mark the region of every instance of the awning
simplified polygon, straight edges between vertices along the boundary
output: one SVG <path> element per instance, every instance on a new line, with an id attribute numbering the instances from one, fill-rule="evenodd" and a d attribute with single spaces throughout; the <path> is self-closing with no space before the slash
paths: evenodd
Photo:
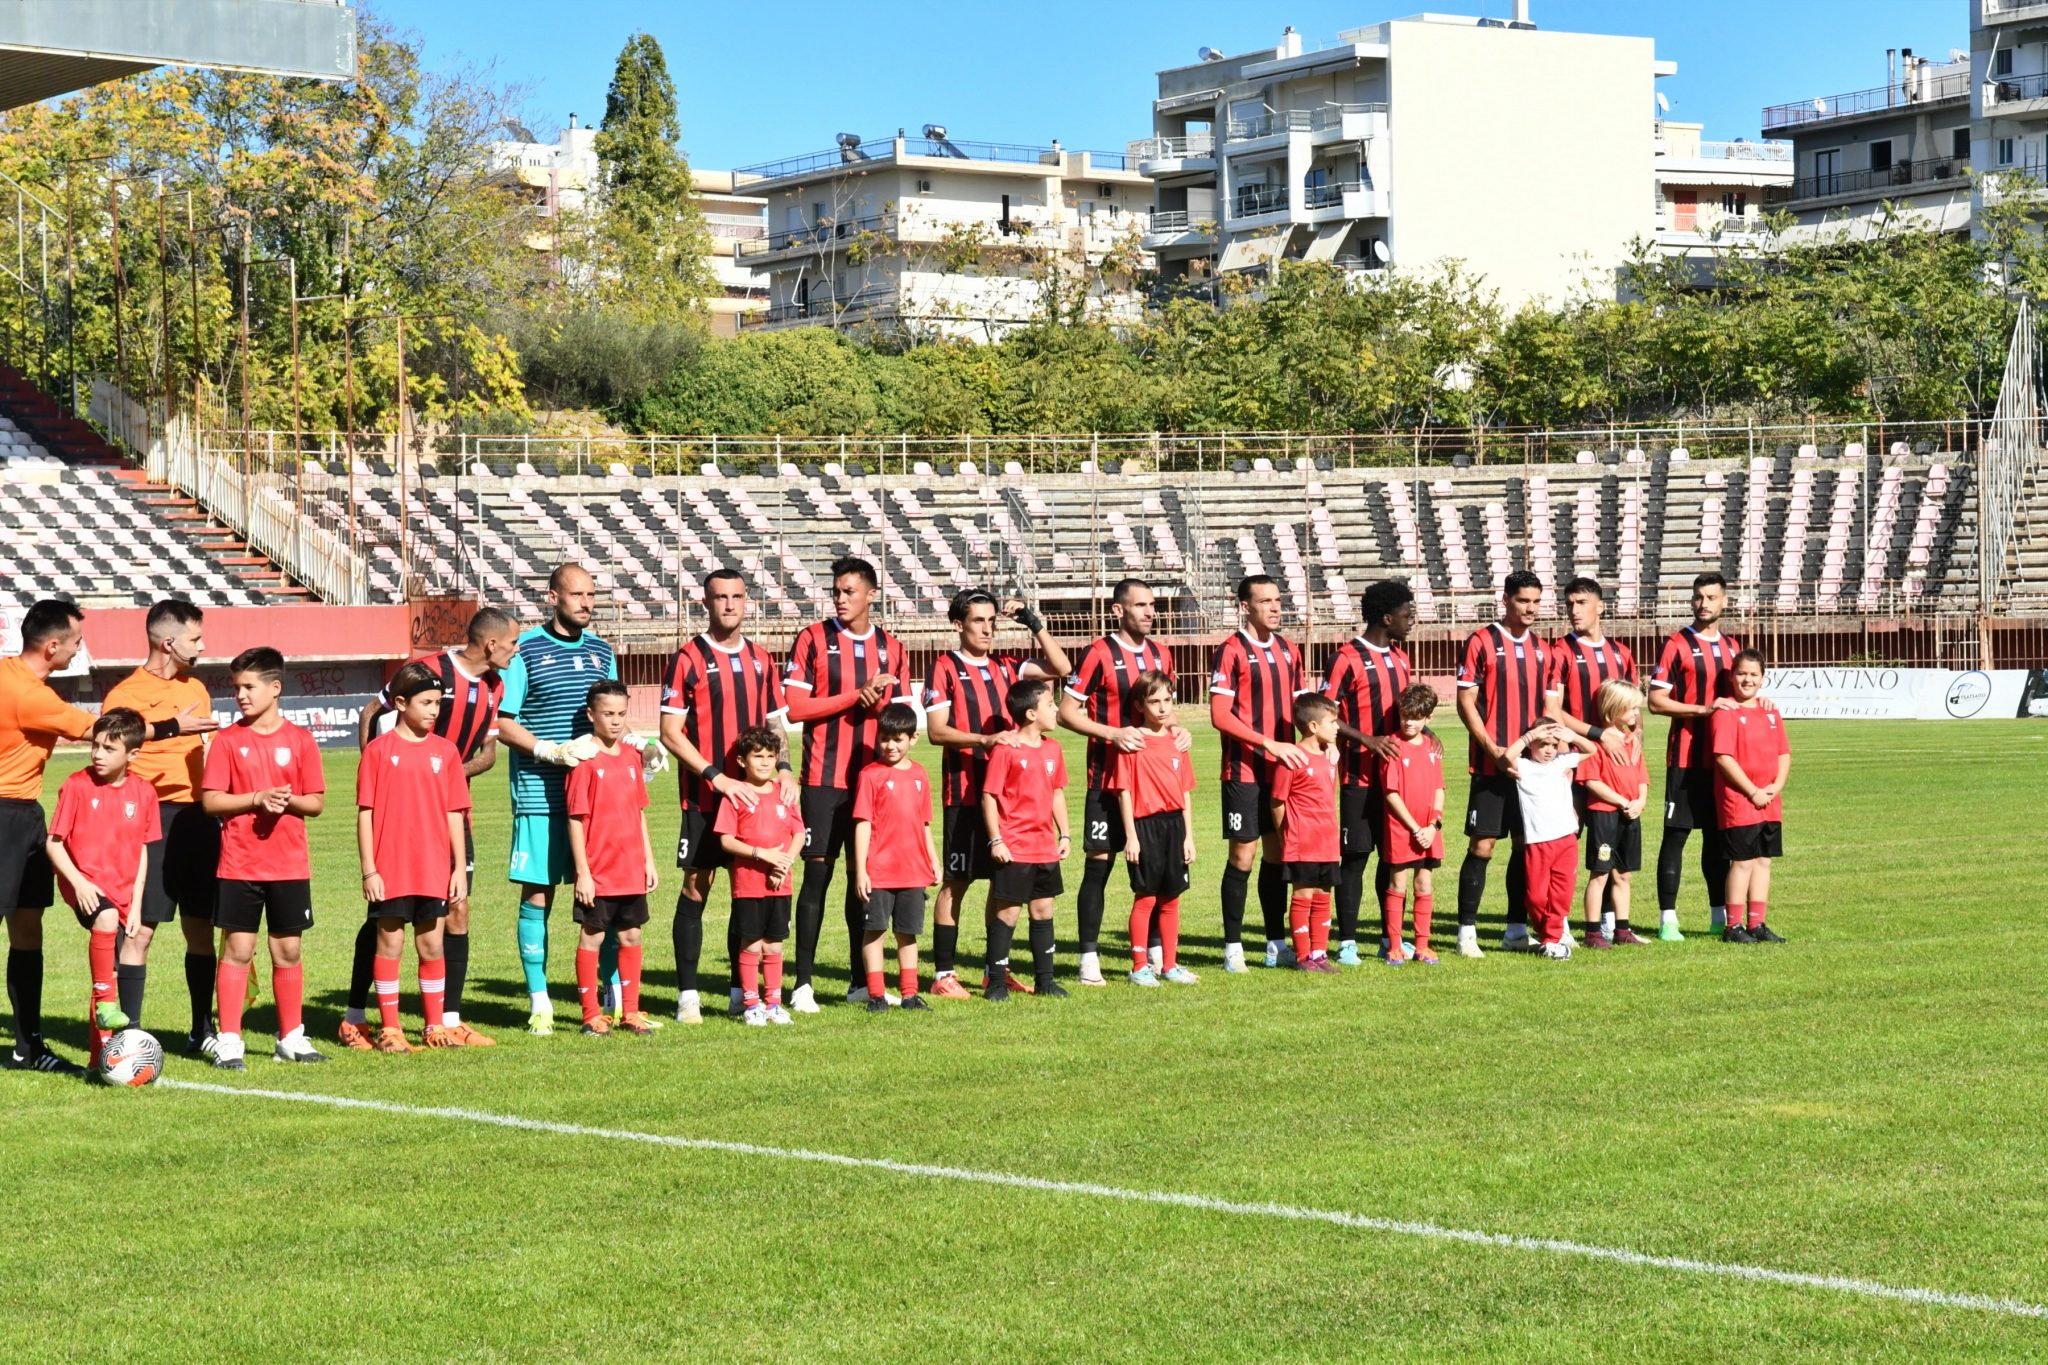
<path id="1" fill-rule="evenodd" d="M 1766 187 L 1777 185 L 1789 186 L 1793 179 L 1790 163 L 1762 163 L 1751 161 L 1729 160 L 1726 170 L 1679 170 L 1659 168 L 1655 171 L 1656 180 L 1666 185 L 1713 187 L 1717 186 Z"/>
<path id="2" fill-rule="evenodd" d="M 1196 107 L 1212 107 L 1222 94 L 1221 87 L 1206 90 L 1189 92 L 1156 100 L 1154 106 L 1156 113 L 1170 113 Z"/>
<path id="3" fill-rule="evenodd" d="M 1305 259 L 1313 261 L 1333 261 L 1353 225 L 1347 222 L 1317 225 L 1315 236 L 1306 249 Z"/>
<path id="4" fill-rule="evenodd" d="M 1260 263 L 1263 257 L 1261 239 L 1240 236 L 1232 239 L 1225 246 L 1217 265 L 1218 273 L 1247 269 Z"/>

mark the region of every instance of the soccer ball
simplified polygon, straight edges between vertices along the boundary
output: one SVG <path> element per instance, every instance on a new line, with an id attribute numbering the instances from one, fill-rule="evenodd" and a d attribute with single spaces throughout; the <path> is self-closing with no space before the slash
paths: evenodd
<path id="1" fill-rule="evenodd" d="M 138 1028 L 128 1028 L 114 1034 L 103 1044 L 101 1077 L 107 1085 L 142 1086 L 154 1082 L 162 1072 L 165 1056 L 162 1046 L 152 1035 Z"/>

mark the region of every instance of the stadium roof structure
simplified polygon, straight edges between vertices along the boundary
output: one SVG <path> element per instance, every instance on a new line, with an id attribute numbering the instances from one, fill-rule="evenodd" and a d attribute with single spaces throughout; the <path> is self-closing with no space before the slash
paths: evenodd
<path id="1" fill-rule="evenodd" d="M 0 109 L 18 108 L 92 85 L 168 65 L 207 67 L 329 80 L 352 79 L 356 68 L 356 15 L 353 7 L 338 0 L 12 0 L 0 5 Z"/>

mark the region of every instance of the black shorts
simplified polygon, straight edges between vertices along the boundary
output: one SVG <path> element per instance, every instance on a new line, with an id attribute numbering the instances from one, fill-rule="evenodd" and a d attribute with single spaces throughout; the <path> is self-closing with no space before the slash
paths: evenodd
<path id="1" fill-rule="evenodd" d="M 991 854 L 982 809 L 977 803 L 971 806 L 944 806 L 942 839 L 940 848 L 941 880 L 946 883 L 964 884 L 989 879 L 996 865 Z"/>
<path id="2" fill-rule="evenodd" d="M 1014 861 L 997 865 L 989 878 L 991 901 L 1002 904 L 1024 904 L 1035 900 L 1056 897 L 1064 891 L 1060 863 L 1027 863 Z"/>
<path id="3" fill-rule="evenodd" d="M 1642 867 L 1641 819 L 1628 819 L 1619 811 L 1587 810 L 1585 814 L 1585 870 L 1596 875 L 1612 872 L 1634 873 Z"/>
<path id="4" fill-rule="evenodd" d="M 716 870 L 730 866 L 731 858 L 724 848 L 721 837 L 713 832 L 719 810 L 724 805 L 721 797 L 718 804 L 709 812 L 690 806 L 682 809 L 675 865 L 679 868 L 697 870 Z"/>
<path id="5" fill-rule="evenodd" d="M 54 872 L 46 852 L 47 824 L 39 801 L 0 799 L 0 913 L 27 908 L 47 908 L 53 903 L 55 887 Z"/>
<path id="6" fill-rule="evenodd" d="M 313 925 L 311 880 L 248 881 L 222 878 L 218 882 L 213 924 L 226 932 L 259 932 L 266 924 L 271 937 L 296 937 Z"/>
<path id="7" fill-rule="evenodd" d="M 1383 800 L 1378 787 L 1356 787 L 1347 785 L 1341 789 L 1339 828 L 1343 862 L 1347 863 L 1366 859 L 1374 851 L 1377 831 L 1383 819 Z"/>
<path id="8" fill-rule="evenodd" d="M 430 927 L 444 918 L 447 910 L 447 900 L 422 896 L 403 896 L 370 903 L 367 908 L 367 918 L 373 921 L 389 918 L 404 921 L 421 928 Z"/>
<path id="9" fill-rule="evenodd" d="M 162 924 L 177 916 L 211 919 L 217 900 L 216 876 L 222 831 L 218 819 L 208 815 L 195 803 L 161 803 L 160 820 L 164 838 L 146 845 L 147 867 L 141 914 L 143 924 Z"/>
<path id="10" fill-rule="evenodd" d="M 804 858 L 837 859 L 850 841 L 853 827 L 852 810 L 854 793 L 851 789 L 822 786 L 806 786 L 801 791 L 800 808 L 805 827 L 805 842 L 800 854 Z"/>
<path id="11" fill-rule="evenodd" d="M 1664 828 L 1686 830 L 1717 830 L 1718 824 L 1711 768 L 1682 769 L 1666 767 Z"/>
<path id="12" fill-rule="evenodd" d="M 1407 862 L 1390 862 L 1385 864 L 1388 871 L 1392 873 L 1417 869 L 1436 869 L 1442 865 L 1442 859 L 1435 857 L 1430 857 Z"/>
<path id="13" fill-rule="evenodd" d="M 864 928 L 867 933 L 878 933 L 892 928 L 898 934 L 915 936 L 922 933 L 926 899 L 926 888 L 885 889 L 876 887 L 866 900 Z"/>
<path id="14" fill-rule="evenodd" d="M 464 835 L 466 884 L 473 881 L 475 870 L 475 844 L 473 826 L 469 812 L 464 812 Z"/>
<path id="15" fill-rule="evenodd" d="M 755 898 L 735 898 L 732 902 L 732 914 L 738 925 L 739 940 L 743 944 L 754 941 L 781 942 L 788 937 L 791 911 L 791 898 L 786 896 Z"/>
<path id="16" fill-rule="evenodd" d="M 598 896 L 588 905 L 578 902 L 573 905 L 573 921 L 587 932 L 595 933 L 611 930 L 636 928 L 645 925 L 650 918 L 646 895 L 639 895 L 614 897 Z"/>
<path id="17" fill-rule="evenodd" d="M 1289 885 L 1298 888 L 1330 888 L 1335 886 L 1339 878 L 1340 862 L 1289 862 L 1284 865 L 1285 878 Z"/>
<path id="18" fill-rule="evenodd" d="M 1515 780 L 1502 774 L 1488 775 L 1473 774 L 1470 781 L 1464 835 L 1469 838 L 1497 839 L 1503 837 L 1521 838 L 1521 828 L 1518 789 Z"/>
<path id="19" fill-rule="evenodd" d="M 1187 828 L 1183 812 L 1165 811 L 1135 819 L 1139 857 L 1136 862 L 1127 864 L 1131 888 L 1135 895 L 1172 899 L 1186 892 L 1190 881 L 1185 854 Z"/>
<path id="20" fill-rule="evenodd" d="M 1082 846 L 1085 854 L 1124 852 L 1124 833 L 1120 802 L 1116 793 L 1090 788 L 1085 795 Z"/>
<path id="21" fill-rule="evenodd" d="M 1762 823 L 1730 827 L 1719 832 L 1725 857 L 1730 863 L 1760 859 L 1775 859 L 1783 856 L 1782 823 L 1775 820 Z"/>
<path id="22" fill-rule="evenodd" d="M 1229 842 L 1249 842 L 1274 832 L 1270 783 L 1226 781 L 1222 782 L 1223 830 Z"/>

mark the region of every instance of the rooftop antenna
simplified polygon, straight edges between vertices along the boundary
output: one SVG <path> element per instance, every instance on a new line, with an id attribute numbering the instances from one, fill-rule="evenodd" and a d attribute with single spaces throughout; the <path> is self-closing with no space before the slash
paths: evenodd
<path id="1" fill-rule="evenodd" d="M 1211 46 L 1204 45 L 1198 48 L 1198 59 L 1205 63 L 1223 60 L 1225 55 L 1221 50 Z"/>
<path id="2" fill-rule="evenodd" d="M 1668 114 L 1672 106 L 1669 98 L 1664 92 L 1658 91 L 1655 97 L 1656 103 L 1660 113 Z"/>

